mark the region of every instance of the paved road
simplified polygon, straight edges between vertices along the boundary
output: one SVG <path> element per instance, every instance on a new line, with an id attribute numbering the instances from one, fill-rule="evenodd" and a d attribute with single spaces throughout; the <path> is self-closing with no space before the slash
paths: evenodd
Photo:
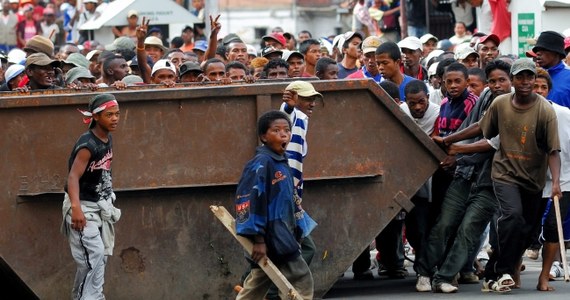
<path id="1" fill-rule="evenodd" d="M 484 299 L 499 297 L 501 300 L 512 299 L 542 299 L 546 300 L 551 299 L 570 299 L 570 283 L 567 283 L 562 280 L 550 283 L 557 289 L 553 292 L 540 292 L 535 289 L 537 281 L 541 268 L 541 259 L 535 261 L 526 259 L 524 261 L 526 268 L 521 274 L 522 286 L 521 290 L 514 290 L 508 294 L 491 294 L 481 292 L 481 284 L 460 285 L 458 293 L 452 294 L 419 293 L 415 291 L 415 272 L 410 268 L 408 268 L 410 274 L 407 278 L 399 280 L 385 279 L 380 279 L 374 270 L 375 279 L 367 281 L 356 281 L 352 279 L 352 273 L 349 269 L 325 296 L 324 299 L 362 299 L 360 300 L 384 299 Z"/>

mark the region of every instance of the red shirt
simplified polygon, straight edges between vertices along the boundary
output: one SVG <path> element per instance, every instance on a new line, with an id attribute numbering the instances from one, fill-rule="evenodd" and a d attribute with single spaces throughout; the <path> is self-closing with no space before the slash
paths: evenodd
<path id="1" fill-rule="evenodd" d="M 493 17 L 493 22 L 491 26 L 491 32 L 499 37 L 500 41 L 502 41 L 511 36 L 511 14 L 508 10 L 506 0 L 489 0 L 490 5 Z"/>

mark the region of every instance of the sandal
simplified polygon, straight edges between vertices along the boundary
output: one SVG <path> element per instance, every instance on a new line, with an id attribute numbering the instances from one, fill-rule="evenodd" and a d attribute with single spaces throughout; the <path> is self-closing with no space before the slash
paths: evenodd
<path id="1" fill-rule="evenodd" d="M 483 288 L 480 290 L 483 292 L 489 292 L 506 293 L 511 292 L 511 288 L 508 286 L 501 286 L 498 282 L 498 281 L 489 280 L 483 282 Z"/>
<path id="2" fill-rule="evenodd" d="M 515 285 L 515 281 L 514 280 L 510 275 L 511 274 L 503 274 L 497 281 L 497 283 L 501 286 L 511 287 Z"/>

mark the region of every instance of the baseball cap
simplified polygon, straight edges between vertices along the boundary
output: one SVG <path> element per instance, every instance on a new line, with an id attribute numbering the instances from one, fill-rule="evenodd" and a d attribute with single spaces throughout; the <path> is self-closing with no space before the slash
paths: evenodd
<path id="1" fill-rule="evenodd" d="M 157 37 L 153 36 L 147 36 L 149 37 L 145 38 L 144 43 L 145 46 L 153 46 L 158 47 L 163 50 L 165 53 L 166 49 L 163 44 L 161 39 Z"/>
<path id="2" fill-rule="evenodd" d="M 25 67 L 23 65 L 17 64 L 16 64 L 9 66 L 5 73 L 5 79 L 7 83 L 9 82 L 20 74 L 25 70 Z"/>
<path id="3" fill-rule="evenodd" d="M 152 77 L 158 70 L 167 69 L 173 71 L 175 75 L 177 73 L 175 65 L 167 59 L 161 59 L 157 61 L 152 68 L 151 75 Z"/>
<path id="4" fill-rule="evenodd" d="M 282 53 L 282 59 L 286 61 L 291 57 L 294 56 L 301 57 L 299 58 L 304 59 L 304 55 L 297 51 L 283 50 Z"/>
<path id="5" fill-rule="evenodd" d="M 404 48 L 412 50 L 422 50 L 422 43 L 419 38 L 418 38 L 414 36 L 409 36 L 398 42 L 398 46 L 402 49 Z"/>
<path id="6" fill-rule="evenodd" d="M 257 58 L 257 52 L 256 48 L 252 45 L 248 44 L 246 44 L 247 50 L 248 55 L 256 56 Z"/>
<path id="7" fill-rule="evenodd" d="M 131 74 L 126 76 L 121 80 L 121 81 L 127 84 L 128 85 L 140 85 L 144 84 L 144 81 L 140 76 Z"/>
<path id="8" fill-rule="evenodd" d="M 71 83 L 77 79 L 82 78 L 94 79 L 95 77 L 91 74 L 87 68 L 81 66 L 77 66 L 69 70 L 65 75 L 65 81 L 66 85 Z"/>
<path id="9" fill-rule="evenodd" d="M 88 61 L 90 61 L 102 52 L 101 50 L 90 50 L 92 51 L 88 52 L 86 56 L 85 56 Z"/>
<path id="10" fill-rule="evenodd" d="M 135 10 L 129 10 L 127 14 L 127 18 L 132 18 L 130 17 L 137 16 L 138 18 L 138 12 Z"/>
<path id="11" fill-rule="evenodd" d="M 332 46 L 333 48 L 336 47 L 340 50 L 342 51 L 342 44 L 343 46 L 345 39 L 344 41 L 344 36 L 343 34 L 339 34 L 333 38 Z"/>
<path id="12" fill-rule="evenodd" d="M 339 46 L 341 50 L 342 48 L 343 46 L 344 48 L 344 44 L 348 42 L 352 39 L 356 37 L 358 37 L 362 40 L 364 39 L 361 33 L 357 32 L 349 31 L 343 34 L 343 37 L 344 39 L 342 44 L 340 44 L 340 39 L 339 42 Z"/>
<path id="13" fill-rule="evenodd" d="M 437 42 L 437 48 L 444 51 L 449 51 L 453 46 L 453 45 L 449 39 L 444 39 Z"/>
<path id="14" fill-rule="evenodd" d="M 285 47 L 286 43 L 286 40 L 283 34 L 279 32 L 272 32 L 271 34 L 263 36 L 261 40 L 265 41 L 268 39 L 272 39 L 276 41 Z"/>
<path id="15" fill-rule="evenodd" d="M 294 81 L 289 84 L 285 89 L 285 90 L 289 90 L 296 91 L 299 96 L 306 97 L 318 96 L 319 98 L 323 99 L 323 98 L 322 94 L 316 91 L 311 83 L 306 81 L 301 81 L 297 80 L 299 81 Z"/>
<path id="16" fill-rule="evenodd" d="M 21 64 L 26 58 L 26 54 L 23 50 L 16 48 L 14 48 L 8 52 L 7 59 L 8 63 L 17 64 Z"/>
<path id="17" fill-rule="evenodd" d="M 206 51 L 208 46 L 208 42 L 205 40 L 198 40 L 197 42 L 196 40 L 193 50 L 198 50 L 204 52 Z"/>
<path id="18" fill-rule="evenodd" d="M 457 45 L 454 51 L 455 54 L 454 57 L 457 60 L 462 60 L 466 58 L 470 55 L 475 54 L 478 58 L 479 56 L 479 55 L 474 49 L 470 47 L 469 43 L 464 43 Z"/>
<path id="19" fill-rule="evenodd" d="M 528 50 L 525 52 L 525 56 L 529 58 L 533 58 L 537 57 L 537 54 L 531 50 Z"/>
<path id="20" fill-rule="evenodd" d="M 267 47 L 263 49 L 262 48 L 261 55 L 264 57 L 268 56 L 269 54 L 278 53 L 282 56 L 283 56 L 283 51 L 278 49 L 276 49 L 272 47 Z"/>
<path id="21" fill-rule="evenodd" d="M 420 42 L 423 44 L 427 43 L 430 40 L 435 40 L 436 43 L 440 40 L 435 36 L 429 33 L 427 33 L 420 37 Z"/>
<path id="22" fill-rule="evenodd" d="M 365 54 L 372 52 L 375 52 L 377 48 L 382 42 L 380 38 L 376 36 L 368 36 L 362 43 L 362 53 Z"/>
<path id="23" fill-rule="evenodd" d="M 26 58 L 26 68 L 32 65 L 44 66 L 49 65 L 59 66 L 59 61 L 51 59 L 51 58 L 44 53 L 39 52 L 37 53 L 32 54 Z"/>
<path id="24" fill-rule="evenodd" d="M 527 70 L 532 72 L 535 74 L 537 73 L 536 69 L 536 65 L 534 61 L 532 59 L 526 58 L 522 58 L 515 60 L 515 61 L 511 67 L 511 75 L 516 75 L 523 71 Z"/>
<path id="25" fill-rule="evenodd" d="M 28 51 L 39 52 L 44 53 L 49 56 L 53 56 L 54 54 L 54 45 L 52 41 L 50 39 L 40 35 L 35 35 L 27 41 L 23 49 L 24 51 Z"/>
<path id="26" fill-rule="evenodd" d="M 495 45 L 499 46 L 500 44 L 500 40 L 498 36 L 494 34 L 489 34 L 491 35 L 488 35 L 480 37 L 478 43 L 477 41 L 477 45 L 484 43 L 489 40 L 494 42 L 495 44 Z"/>
<path id="27" fill-rule="evenodd" d="M 97 4 L 98 2 L 98 0 L 83 0 L 83 3 L 93 3 Z"/>
<path id="28" fill-rule="evenodd" d="M 71 55 L 70 53 L 66 60 L 62 61 L 66 64 L 71 64 L 77 67 L 82 66 L 80 67 L 88 68 L 90 63 L 85 56 L 84 56 L 80 53 L 72 53 Z"/>
<path id="29" fill-rule="evenodd" d="M 153 27 L 146 33 L 149 35 L 156 32 L 162 34 L 162 30 L 158 27 Z"/>
<path id="30" fill-rule="evenodd" d="M 229 33 L 229 34 L 225 36 L 222 40 L 222 44 L 225 46 L 226 46 L 232 42 L 237 41 L 241 41 L 241 39 L 237 34 L 233 33 Z"/>
<path id="31" fill-rule="evenodd" d="M 438 56 L 444 53 L 444 51 L 440 49 L 436 49 L 432 51 L 426 56 L 425 60 L 426 64 L 433 58 L 440 57 Z"/>
<path id="32" fill-rule="evenodd" d="M 180 70 L 179 75 L 180 77 L 189 72 L 196 71 L 194 72 L 199 72 L 201 73 L 202 71 L 199 64 L 198 64 L 194 62 L 188 61 L 180 65 L 179 70 Z"/>
<path id="33" fill-rule="evenodd" d="M 430 77 L 436 75 L 437 65 L 438 67 L 439 62 L 434 62 L 436 63 L 431 64 L 428 70 L 428 77 Z"/>
<path id="34" fill-rule="evenodd" d="M 105 46 L 105 50 L 111 51 L 115 51 L 121 49 L 127 49 L 134 50 L 136 46 L 132 38 L 124 36 L 115 39 L 112 44 L 109 44 Z"/>

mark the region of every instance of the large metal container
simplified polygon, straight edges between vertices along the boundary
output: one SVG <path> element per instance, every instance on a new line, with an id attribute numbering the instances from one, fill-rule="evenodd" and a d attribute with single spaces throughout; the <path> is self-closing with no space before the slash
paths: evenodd
<path id="1" fill-rule="evenodd" d="M 113 181 L 123 215 L 116 227 L 117 238 L 114 255 L 108 261 L 104 289 L 108 299 L 228 299 L 236 297 L 233 290 L 247 266 L 242 249 L 211 213 L 208 207 L 213 204 L 223 205 L 233 212 L 235 186 L 246 161 L 251 158 L 258 143 L 255 120 L 266 110 L 279 108 L 282 93 L 288 82 L 268 82 L 250 85 L 208 86 L 189 86 L 173 89 L 140 87 L 124 91 L 113 91 L 120 103 L 121 114 L 120 128 L 114 135 Z M 309 153 L 305 163 L 304 207 L 319 224 L 313 235 L 318 250 L 312 266 L 317 297 L 322 297 L 369 243 L 400 210 L 413 207 L 409 199 L 437 167 L 443 153 L 385 93 L 377 84 L 368 80 L 347 81 L 314 81 L 315 88 L 324 94 L 325 102 L 314 111 L 308 134 Z M 70 93 L 66 91 L 50 91 L 23 96 L 14 94 L 0 98 L 0 118 L 2 125 L 0 164 L 0 254 L 28 286 L 42 299 L 65 299 L 69 297 L 75 268 L 67 242 L 60 233 L 62 190 L 67 175 L 67 160 L 75 140 L 87 129 L 76 109 L 84 109 L 94 93 Z"/>

